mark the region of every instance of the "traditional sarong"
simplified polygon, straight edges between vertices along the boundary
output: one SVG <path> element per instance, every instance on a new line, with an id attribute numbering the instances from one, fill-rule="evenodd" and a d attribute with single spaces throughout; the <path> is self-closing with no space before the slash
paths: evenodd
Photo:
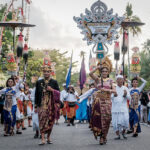
<path id="1" fill-rule="evenodd" d="M 39 123 L 40 132 L 43 133 L 51 132 L 52 130 L 55 119 L 55 103 L 60 101 L 59 100 L 60 95 L 58 91 L 54 90 L 53 92 L 53 96 L 52 94 L 49 93 L 51 92 L 46 92 L 43 96 L 41 103 L 41 105 L 38 109 Z"/>
<path id="2" fill-rule="evenodd" d="M 23 108 L 24 116 L 27 116 L 27 101 L 25 99 L 23 102 Z"/>
<path id="3" fill-rule="evenodd" d="M 16 116 L 16 120 L 19 120 L 23 119 L 24 110 L 23 107 L 23 102 L 22 101 L 18 99 L 17 102 L 17 109 Z"/>
<path id="4" fill-rule="evenodd" d="M 97 136 L 103 136 L 105 139 L 107 136 L 111 120 L 111 106 L 110 93 L 98 91 L 96 92 L 95 92 L 93 96 L 94 98 L 93 106 L 92 107 L 92 112 L 91 123 L 93 132 L 96 139 L 97 139 Z"/>
<path id="5" fill-rule="evenodd" d="M 7 132 L 9 133 L 9 132 L 12 126 L 13 129 L 16 123 L 16 114 L 17 106 L 15 105 L 13 105 L 11 109 L 11 111 L 9 111 L 5 109 L 3 110 L 4 118 L 4 122 L 6 126 L 7 124 L 8 128 Z"/>
<path id="6" fill-rule="evenodd" d="M 140 122 L 139 124 L 140 111 L 139 113 L 140 108 L 138 107 L 136 110 L 132 108 L 128 109 L 130 110 L 129 113 L 130 118 L 129 116 L 130 128 L 133 129 L 136 125 L 137 127 L 137 133 L 140 133 L 141 131 Z"/>
<path id="7" fill-rule="evenodd" d="M 67 105 L 67 118 L 70 119 L 75 118 L 76 114 L 76 110 L 79 108 L 77 104 L 73 105 L 75 106 L 70 106 L 68 105 L 75 103 L 73 102 L 68 102 Z"/>
<path id="8" fill-rule="evenodd" d="M 28 100 L 27 103 L 27 116 L 30 117 L 32 116 L 32 111 L 33 109 L 31 100 Z"/>
<path id="9" fill-rule="evenodd" d="M 67 104 L 68 106 L 67 101 L 64 101 L 64 107 L 62 108 L 62 112 L 63 116 L 66 116 L 67 114 L 67 109 L 66 111 L 67 108 Z"/>

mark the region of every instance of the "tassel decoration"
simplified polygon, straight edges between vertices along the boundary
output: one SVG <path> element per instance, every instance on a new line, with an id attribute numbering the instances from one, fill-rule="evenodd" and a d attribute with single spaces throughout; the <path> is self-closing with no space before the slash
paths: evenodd
<path id="1" fill-rule="evenodd" d="M 27 63 L 28 59 L 28 48 L 27 44 L 24 44 L 23 53 L 23 58 L 25 62 L 25 65 Z"/>
<path id="2" fill-rule="evenodd" d="M 114 59 L 118 61 L 120 58 L 120 49 L 119 42 L 115 42 L 114 49 Z"/>
<path id="3" fill-rule="evenodd" d="M 23 36 L 21 32 L 18 38 L 17 47 L 17 57 L 22 57 L 23 49 Z"/>
<path id="4" fill-rule="evenodd" d="M 129 42 L 128 37 L 128 33 L 125 31 L 123 34 L 123 39 L 122 52 L 124 55 L 128 50 L 128 46 Z"/>

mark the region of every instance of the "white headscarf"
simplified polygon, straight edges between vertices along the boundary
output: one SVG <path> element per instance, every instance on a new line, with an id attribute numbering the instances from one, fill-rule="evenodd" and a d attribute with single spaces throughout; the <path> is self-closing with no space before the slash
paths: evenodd
<path id="1" fill-rule="evenodd" d="M 124 79 L 125 78 L 121 75 L 117 75 L 116 77 L 116 81 L 118 78 Z"/>

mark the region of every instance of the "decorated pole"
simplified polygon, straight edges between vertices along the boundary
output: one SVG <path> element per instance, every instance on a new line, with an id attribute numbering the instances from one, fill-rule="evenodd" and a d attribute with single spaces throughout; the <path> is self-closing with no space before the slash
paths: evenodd
<path id="1" fill-rule="evenodd" d="M 81 32 L 84 36 L 83 40 L 86 40 L 88 45 L 94 44 L 93 48 L 93 52 L 95 53 L 98 60 L 99 60 L 101 66 L 101 64 L 102 60 L 108 52 L 108 48 L 107 48 L 106 44 L 112 44 L 112 41 L 117 39 L 117 29 L 119 29 L 123 20 L 124 20 L 124 17 L 119 17 L 118 14 L 113 15 L 113 9 L 108 10 L 107 5 L 101 1 L 99 0 L 97 2 L 93 3 L 90 10 L 89 11 L 86 7 L 85 11 L 85 15 L 81 14 L 80 17 L 75 17 L 73 18 L 76 23 L 77 23 L 77 27 L 81 29 L 83 31 Z"/>
<path id="2" fill-rule="evenodd" d="M 132 49 L 134 53 L 133 53 L 131 61 L 131 71 L 133 75 L 134 76 L 138 76 L 141 70 L 140 61 L 140 57 L 138 53 L 139 52 L 139 48 L 137 47 L 133 47 Z"/>
<path id="3" fill-rule="evenodd" d="M 123 29 L 123 36 L 122 49 L 123 58 L 122 61 L 122 66 L 123 70 L 122 74 L 124 75 L 125 73 L 125 69 L 124 71 L 125 66 L 124 61 L 125 63 L 125 55 L 129 49 L 128 50 L 129 45 L 128 34 L 128 30 L 124 28 Z"/>
<path id="4" fill-rule="evenodd" d="M 114 60 L 116 60 L 116 76 L 118 73 L 118 62 L 120 58 L 120 49 L 119 42 L 117 41 L 115 42 L 114 51 Z"/>

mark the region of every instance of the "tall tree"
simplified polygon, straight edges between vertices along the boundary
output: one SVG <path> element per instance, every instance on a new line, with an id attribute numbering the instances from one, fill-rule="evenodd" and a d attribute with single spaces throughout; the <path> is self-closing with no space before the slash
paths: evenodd
<path id="1" fill-rule="evenodd" d="M 126 11 L 124 15 L 125 15 L 126 20 L 129 21 L 141 22 L 141 20 L 137 15 L 133 15 L 132 4 L 128 2 L 126 7 Z M 139 34 L 140 32 L 141 34 L 141 28 L 138 26 L 134 27 L 129 27 L 129 33 L 130 31 L 133 35 L 134 36 Z"/>
<path id="2" fill-rule="evenodd" d="M 58 50 L 52 49 L 54 50 L 32 50 L 32 53 L 30 57 L 29 57 L 27 73 L 27 81 L 30 83 L 32 76 L 36 74 L 36 75 L 41 76 L 42 74 L 41 65 L 42 67 L 43 61 L 43 60 L 45 53 L 44 51 L 47 51 L 51 59 L 51 62 L 55 62 L 56 63 L 55 68 L 56 78 L 60 86 L 64 83 L 65 83 L 65 79 L 70 62 L 70 58 L 66 56 L 67 52 L 67 51 L 62 53 Z M 22 75 L 23 73 L 23 65 L 22 65 L 20 69 L 21 73 Z M 72 67 L 74 67 L 76 66 L 76 62 L 73 62 Z M 74 82 L 74 77 L 72 78 Z M 20 63 L 22 64 L 24 63 Z"/>
<path id="3" fill-rule="evenodd" d="M 6 67 L 6 56 L 9 50 L 10 50 L 10 46 L 12 46 L 13 42 L 12 43 L 13 38 L 12 33 L 10 28 L 5 28 L 4 33 L 3 31 L 2 45 L 2 49 L 0 61 L 0 70 L 7 70 Z M 2 19 L 7 8 L 7 7 L 6 3 L 5 5 L 0 5 L 0 21 L 2 21 Z M 11 14 L 13 13 L 9 12 L 7 16 L 7 19 L 6 20 L 8 21 L 12 19 L 12 15 Z"/>

